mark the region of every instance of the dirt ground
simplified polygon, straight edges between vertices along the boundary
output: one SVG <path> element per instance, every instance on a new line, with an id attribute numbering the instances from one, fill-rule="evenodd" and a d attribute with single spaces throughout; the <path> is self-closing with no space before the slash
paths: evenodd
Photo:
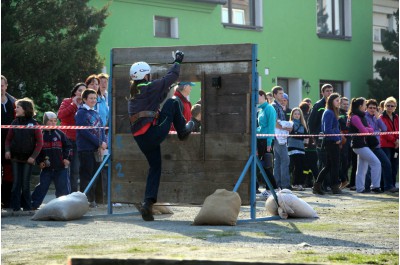
<path id="1" fill-rule="evenodd" d="M 311 219 L 295 219 L 246 222 L 250 217 L 250 206 L 242 206 L 238 224 L 234 226 L 193 226 L 192 223 L 201 206 L 171 206 L 174 215 L 157 215 L 154 222 L 143 222 L 134 205 L 125 205 L 113 208 L 115 214 L 107 216 L 107 209 L 105 205 L 92 209 L 81 219 L 67 222 L 51 221 L 34 221 L 30 220 L 33 213 L 23 213 L 16 215 L 2 211 L 1 228 L 1 264 L 66 264 L 68 256 L 127 258 L 219 260 L 235 261 L 242 260 L 264 262 L 308 263 L 343 264 L 398 264 L 399 242 L 399 194 L 358 194 L 347 189 L 343 195 L 314 196 L 308 188 L 305 192 L 293 192 L 307 202 L 317 211 L 319 218 Z M 267 216 L 264 207 L 264 201 L 257 201 L 257 218 Z M 360 257 L 368 257 L 364 261 Z"/>

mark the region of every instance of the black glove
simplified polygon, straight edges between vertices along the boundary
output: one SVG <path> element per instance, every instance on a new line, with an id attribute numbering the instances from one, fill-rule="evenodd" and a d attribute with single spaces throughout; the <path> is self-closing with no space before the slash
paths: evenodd
<path id="1" fill-rule="evenodd" d="M 181 63 L 182 63 L 184 57 L 184 53 L 181 51 L 177 50 L 175 53 L 175 59 L 174 64 L 175 62 L 180 64 Z"/>

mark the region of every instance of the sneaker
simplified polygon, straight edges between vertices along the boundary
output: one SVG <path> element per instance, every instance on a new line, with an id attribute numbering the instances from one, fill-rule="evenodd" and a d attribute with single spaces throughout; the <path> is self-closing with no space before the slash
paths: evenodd
<path id="1" fill-rule="evenodd" d="M 120 203 L 113 203 L 112 206 L 115 207 L 122 207 L 122 204 Z"/>
<path id="2" fill-rule="evenodd" d="M 304 191 L 305 189 L 301 186 L 303 185 L 293 185 L 292 188 L 293 191 Z"/>
<path id="3" fill-rule="evenodd" d="M 395 187 L 392 188 L 388 190 L 387 191 L 391 193 L 394 193 L 399 192 L 399 188 Z"/>
<path id="4" fill-rule="evenodd" d="M 371 189 L 372 192 L 378 194 L 384 192 L 379 188 L 375 188 Z"/>
<path id="5" fill-rule="evenodd" d="M 261 193 L 261 196 L 267 199 L 271 194 L 269 191 L 265 190 Z"/>
<path id="6" fill-rule="evenodd" d="M 355 191 L 356 190 L 356 186 L 354 186 L 350 187 L 351 192 L 352 191 Z"/>
<path id="7" fill-rule="evenodd" d="M 148 202 L 144 202 L 146 203 L 143 203 L 140 209 L 140 212 L 144 221 L 154 221 L 154 217 L 152 212 L 152 208 L 153 204 Z"/>
<path id="8" fill-rule="evenodd" d="M 365 189 L 361 192 L 359 193 L 369 193 L 372 191 L 368 189 Z"/>
<path id="9" fill-rule="evenodd" d="M 341 182 L 340 187 L 338 188 L 343 189 L 345 188 L 350 184 L 349 181 L 346 180 L 346 181 Z"/>

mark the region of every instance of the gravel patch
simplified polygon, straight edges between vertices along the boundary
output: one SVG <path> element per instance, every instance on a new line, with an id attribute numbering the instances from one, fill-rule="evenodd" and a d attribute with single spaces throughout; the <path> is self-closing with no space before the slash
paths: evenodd
<path id="1" fill-rule="evenodd" d="M 399 245 L 399 233 L 398 194 L 360 194 L 347 190 L 344 195 L 336 195 L 314 196 L 308 188 L 305 192 L 293 192 L 307 202 L 317 211 L 319 218 L 311 219 L 296 219 L 261 221 L 250 221 L 250 206 L 242 206 L 238 224 L 234 226 L 193 226 L 192 223 L 201 206 L 183 205 L 170 206 L 175 214 L 155 216 L 155 222 L 144 222 L 134 205 L 123 204 L 122 207 L 113 207 L 113 215 L 108 215 L 106 204 L 91 210 L 81 219 L 67 222 L 45 221 L 35 221 L 29 220 L 34 213 L 26 212 L 16 215 L 2 211 L 1 232 L 2 260 L 3 264 L 66 264 L 67 256 L 81 256 L 127 258 L 159 258 L 182 259 L 237 260 L 261 261 L 300 262 L 306 261 L 309 256 L 320 257 L 323 261 L 329 255 L 351 253 L 367 254 L 398 253 Z M 257 201 L 257 218 L 269 216 L 264 209 L 264 201 Z"/>

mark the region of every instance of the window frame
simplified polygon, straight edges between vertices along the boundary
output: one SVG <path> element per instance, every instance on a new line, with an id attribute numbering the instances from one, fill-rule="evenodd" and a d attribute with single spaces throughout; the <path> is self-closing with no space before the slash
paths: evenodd
<path id="1" fill-rule="evenodd" d="M 318 7 L 318 3 L 324 1 L 324 0 L 317 0 L 316 5 L 316 12 L 317 36 L 320 38 L 324 38 L 344 40 L 351 40 L 352 36 L 351 27 L 351 0 L 326 0 L 330 3 L 332 12 L 328 15 L 330 16 L 331 32 L 329 33 L 323 33 L 319 32 L 319 15 L 318 15 L 320 11 Z M 336 17 L 338 13 L 338 9 L 339 9 L 340 28 L 341 34 L 338 34 L 335 32 L 337 21 Z M 336 8 L 336 3 L 338 3 L 338 8 Z"/>
<path id="2" fill-rule="evenodd" d="M 154 33 L 154 37 L 159 38 L 170 38 L 175 39 L 179 38 L 178 21 L 178 19 L 173 17 L 169 17 L 154 15 L 153 22 Z M 168 23 L 168 33 L 166 34 L 160 34 L 160 32 L 157 32 L 157 25 L 156 27 L 157 22 L 161 22 L 164 21 Z"/>
<path id="3" fill-rule="evenodd" d="M 234 10 L 239 10 L 241 9 L 232 8 L 232 0 L 227 0 L 227 6 L 226 8 L 223 4 L 221 7 L 221 21 L 222 25 L 226 28 L 236 28 L 256 30 L 261 30 L 263 27 L 263 23 L 262 14 L 263 16 L 262 0 L 249 0 L 250 25 L 234 23 L 232 13 L 233 15 Z M 227 13 L 228 22 L 224 22 L 223 17 L 224 19 L 224 12 Z"/>
<path id="4" fill-rule="evenodd" d="M 343 97 L 345 92 L 345 83 L 344 81 L 336 80 L 321 80 L 320 79 L 319 84 L 320 97 L 322 97 L 321 89 L 324 84 L 331 84 L 333 87 L 334 91 L 332 92 L 337 93 L 342 97 Z M 338 84 L 340 84 L 340 91 L 338 91 Z"/>

